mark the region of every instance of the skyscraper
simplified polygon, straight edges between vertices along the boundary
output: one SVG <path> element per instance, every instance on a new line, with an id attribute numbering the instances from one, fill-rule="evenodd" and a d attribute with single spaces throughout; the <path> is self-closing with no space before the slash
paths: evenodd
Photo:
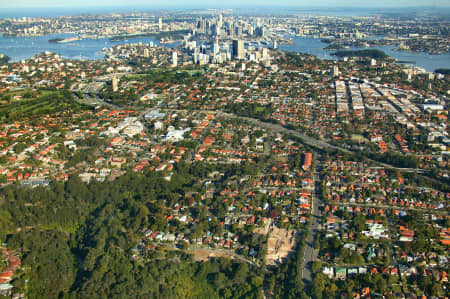
<path id="1" fill-rule="evenodd" d="M 264 37 L 265 35 L 265 28 L 262 26 L 258 26 L 257 28 L 256 26 L 255 33 L 254 31 L 255 35 L 256 35 L 260 37 Z"/>
<path id="2" fill-rule="evenodd" d="M 223 13 L 220 13 L 218 23 L 218 28 L 221 28 L 223 24 Z"/>
<path id="3" fill-rule="evenodd" d="M 163 25 L 163 21 L 161 17 L 158 19 L 158 25 L 159 31 L 162 31 Z"/>
<path id="4" fill-rule="evenodd" d="M 201 33 L 203 34 L 206 33 L 206 20 L 204 20 L 203 18 L 199 20 L 197 24 L 197 28 L 200 34 Z"/>
<path id="5" fill-rule="evenodd" d="M 262 48 L 262 59 L 264 60 L 268 59 L 268 49 L 266 48 Z"/>
<path id="6" fill-rule="evenodd" d="M 217 55 L 219 52 L 219 43 L 217 38 L 216 36 L 213 46 L 213 51 L 214 55 Z"/>
<path id="7" fill-rule="evenodd" d="M 224 14 L 220 13 L 219 18 L 217 22 L 216 33 L 217 35 L 221 35 L 223 23 L 223 15 Z"/>
<path id="8" fill-rule="evenodd" d="M 339 76 L 339 70 L 338 66 L 333 66 L 332 73 L 333 76 L 335 77 Z"/>
<path id="9" fill-rule="evenodd" d="M 177 52 L 175 51 L 173 52 L 172 53 L 172 66 L 175 67 L 176 67 L 178 62 L 177 61 Z"/>
<path id="10" fill-rule="evenodd" d="M 234 35 L 234 29 L 235 31 L 234 26 L 231 22 L 229 25 L 228 23 L 228 29 L 227 27 L 228 31 L 228 34 L 231 39 Z"/>
<path id="11" fill-rule="evenodd" d="M 237 59 L 241 59 L 245 58 L 244 42 L 243 40 L 233 40 L 233 57 Z"/>
<path id="12" fill-rule="evenodd" d="M 240 26 L 236 26 L 235 29 L 235 33 L 236 37 L 238 37 L 242 35 L 242 27 Z"/>

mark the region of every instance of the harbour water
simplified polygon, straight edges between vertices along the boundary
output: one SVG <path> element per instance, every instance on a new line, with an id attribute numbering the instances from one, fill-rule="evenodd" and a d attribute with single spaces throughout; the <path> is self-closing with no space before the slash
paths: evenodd
<path id="1" fill-rule="evenodd" d="M 159 45 L 159 42 L 150 37 L 140 38 L 136 38 L 124 41 L 111 41 L 107 38 L 79 40 L 67 43 L 49 43 L 47 40 L 57 38 L 65 38 L 75 36 L 74 34 L 51 34 L 51 35 L 32 37 L 8 37 L 0 36 L 0 54 L 5 54 L 9 56 L 13 62 L 19 61 L 23 59 L 27 59 L 37 54 L 47 51 L 58 53 L 65 58 L 87 60 L 103 59 L 104 55 L 101 51 L 104 47 L 108 48 L 118 44 L 129 43 L 153 43 Z M 393 47 L 385 46 L 383 47 L 373 47 L 385 52 L 390 56 L 400 61 L 410 61 L 415 62 L 415 65 L 429 71 L 433 71 L 439 68 L 450 68 L 450 54 L 432 55 L 425 53 L 395 51 Z M 312 54 L 322 59 L 337 59 L 332 54 L 334 50 L 323 50 L 328 45 L 319 39 L 307 37 L 293 37 L 296 45 L 281 45 L 278 47 L 282 50 Z M 168 47 L 172 47 L 178 43 L 173 44 L 164 44 Z"/>
<path id="2" fill-rule="evenodd" d="M 64 43 L 52 43 L 48 42 L 49 39 L 62 38 L 66 38 L 76 36 L 73 34 L 51 34 L 51 35 L 31 37 L 10 37 L 0 36 L 0 54 L 4 54 L 10 57 L 12 62 L 15 62 L 32 57 L 37 54 L 47 51 L 57 53 L 67 59 L 90 60 L 104 59 L 104 55 L 101 51 L 104 47 L 109 48 L 115 45 L 127 43 L 137 43 L 141 42 L 145 44 L 153 43 L 159 46 L 159 42 L 152 37 L 138 38 L 122 41 L 111 41 L 107 38 L 93 39 L 85 39 Z M 168 47 L 172 47 L 174 44 L 164 44 Z"/>
<path id="3" fill-rule="evenodd" d="M 380 47 L 372 47 L 369 49 L 378 49 L 384 51 L 386 54 L 399 61 L 403 61 L 414 62 L 415 66 L 419 67 L 431 72 L 439 68 L 450 68 L 450 53 L 439 55 L 431 55 L 427 53 L 395 51 L 394 47 L 386 46 Z M 297 43 L 294 45 L 281 45 L 278 47 L 282 50 L 296 52 L 300 52 L 314 55 L 322 59 L 338 59 L 331 54 L 336 50 L 323 50 L 328 44 L 322 42 L 321 40 L 308 37 L 293 37 L 293 40 Z M 360 50 L 366 48 L 351 48 L 348 50 Z"/>

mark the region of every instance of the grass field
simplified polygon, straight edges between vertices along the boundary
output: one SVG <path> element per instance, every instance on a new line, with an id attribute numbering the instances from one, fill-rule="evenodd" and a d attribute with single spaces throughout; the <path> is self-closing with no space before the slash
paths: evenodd
<path id="1" fill-rule="evenodd" d="M 73 100 L 70 94 L 66 94 L 58 91 L 43 91 L 39 96 L 28 99 L 12 100 L 9 104 L 4 102 L 0 103 L 0 123 L 18 120 L 25 117 L 29 117 L 39 115 L 50 114 L 61 111 L 77 111 L 84 107 Z"/>

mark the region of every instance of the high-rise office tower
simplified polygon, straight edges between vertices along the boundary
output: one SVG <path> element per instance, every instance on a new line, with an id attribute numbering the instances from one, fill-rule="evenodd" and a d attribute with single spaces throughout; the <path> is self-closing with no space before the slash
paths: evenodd
<path id="1" fill-rule="evenodd" d="M 163 25 L 163 21 L 161 17 L 158 19 L 158 25 L 159 31 L 162 31 Z"/>
<path id="2" fill-rule="evenodd" d="M 262 57 L 264 60 L 268 59 L 268 52 L 267 48 L 262 48 Z"/>
<path id="3" fill-rule="evenodd" d="M 206 20 L 202 19 L 199 22 L 197 27 L 198 27 L 200 33 L 204 34 L 205 32 L 206 34 Z"/>
<path id="4" fill-rule="evenodd" d="M 206 20 L 205 23 L 205 33 L 207 34 L 211 34 L 211 27 L 212 25 L 210 21 Z"/>
<path id="5" fill-rule="evenodd" d="M 216 36 L 213 46 L 213 52 L 216 56 L 219 52 L 219 43 L 217 38 Z"/>
<path id="6" fill-rule="evenodd" d="M 332 75 L 335 77 L 339 76 L 339 70 L 338 66 L 333 66 Z"/>
<path id="7" fill-rule="evenodd" d="M 172 53 L 172 66 L 175 67 L 177 66 L 178 62 L 177 56 L 177 52 L 175 51 L 173 52 Z"/>
<path id="8" fill-rule="evenodd" d="M 238 59 L 242 59 L 246 57 L 243 56 L 245 55 L 244 42 L 243 40 L 233 40 L 233 57 Z"/>
<path id="9" fill-rule="evenodd" d="M 228 24 L 228 30 L 229 36 L 230 38 L 234 36 L 234 28 L 233 24 Z"/>
<path id="10" fill-rule="evenodd" d="M 218 28 L 221 28 L 223 24 L 223 13 L 220 13 L 219 16 L 218 24 Z"/>

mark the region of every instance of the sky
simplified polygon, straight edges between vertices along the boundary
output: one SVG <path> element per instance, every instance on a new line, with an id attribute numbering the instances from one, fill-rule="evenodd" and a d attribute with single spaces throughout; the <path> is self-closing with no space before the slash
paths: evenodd
<path id="1" fill-rule="evenodd" d="M 230 7 L 272 6 L 323 7 L 400 7 L 425 6 L 439 6 L 450 7 L 450 0 L 379 0 L 375 1 L 371 0 L 229 0 L 225 1 L 221 0 L 199 0 L 195 1 L 177 0 L 128 0 L 126 1 L 120 0 L 24 0 L 0 0 L 0 8 L 34 8 L 57 7 L 84 7 L 88 6 L 95 7 L 142 7 L 151 8 L 152 6 L 159 7 L 174 7 L 178 6 L 185 7 L 209 7 L 213 8 Z"/>

